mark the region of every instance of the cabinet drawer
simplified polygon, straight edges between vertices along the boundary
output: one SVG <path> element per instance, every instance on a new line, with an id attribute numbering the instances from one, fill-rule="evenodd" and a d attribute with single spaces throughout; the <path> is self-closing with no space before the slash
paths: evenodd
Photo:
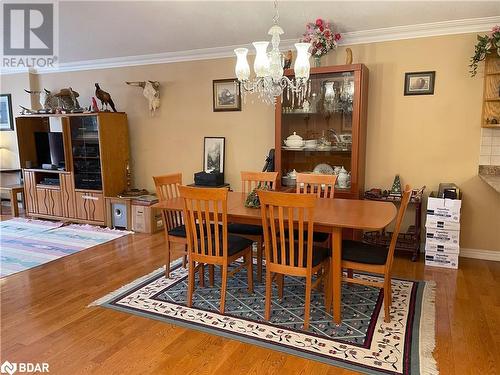
<path id="1" fill-rule="evenodd" d="M 75 191 L 76 214 L 77 218 L 84 220 L 93 221 L 104 222 L 104 198 L 102 193 L 93 192 L 87 191 Z"/>

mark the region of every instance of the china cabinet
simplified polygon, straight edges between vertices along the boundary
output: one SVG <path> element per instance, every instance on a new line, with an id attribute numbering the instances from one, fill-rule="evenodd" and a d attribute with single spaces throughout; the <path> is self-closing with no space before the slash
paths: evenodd
<path id="1" fill-rule="evenodd" d="M 293 186 L 295 179 L 289 178 L 292 171 L 340 175 L 335 190 L 336 197 L 353 199 L 362 197 L 364 188 L 366 125 L 368 78 L 368 69 L 362 64 L 311 68 L 310 87 L 305 96 L 301 97 L 285 92 L 281 101 L 276 105 L 275 120 L 275 129 L 276 169 L 279 173 L 280 187 Z M 284 73 L 289 77 L 293 78 L 293 70 L 288 70 Z"/>

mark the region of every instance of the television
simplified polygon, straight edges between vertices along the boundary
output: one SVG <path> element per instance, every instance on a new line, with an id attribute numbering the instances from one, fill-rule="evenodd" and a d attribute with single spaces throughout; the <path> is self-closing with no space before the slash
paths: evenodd
<path id="1" fill-rule="evenodd" d="M 37 159 L 39 166 L 47 168 L 49 165 L 51 169 L 65 169 L 64 146 L 62 132 L 34 132 Z"/>

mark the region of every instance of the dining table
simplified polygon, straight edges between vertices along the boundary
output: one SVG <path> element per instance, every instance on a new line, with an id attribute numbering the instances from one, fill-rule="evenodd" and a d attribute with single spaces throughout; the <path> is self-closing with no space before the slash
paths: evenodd
<path id="1" fill-rule="evenodd" d="M 332 234 L 332 253 L 330 267 L 331 271 L 331 289 L 333 313 L 333 322 L 341 324 L 341 296 L 342 274 L 342 230 L 346 228 L 362 230 L 381 230 L 391 223 L 396 216 L 397 212 L 395 205 L 391 202 L 350 199 L 328 198 L 317 198 L 314 214 L 314 231 Z M 246 193 L 238 192 L 228 192 L 227 208 L 228 222 L 258 225 L 262 224 L 261 209 L 245 207 Z M 183 200 L 179 197 L 157 202 L 152 208 L 164 210 L 183 211 Z"/>

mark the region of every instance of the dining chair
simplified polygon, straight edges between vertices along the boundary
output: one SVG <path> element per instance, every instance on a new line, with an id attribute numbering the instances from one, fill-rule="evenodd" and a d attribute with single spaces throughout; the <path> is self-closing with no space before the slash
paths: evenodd
<path id="1" fill-rule="evenodd" d="M 248 292 L 253 294 L 252 240 L 236 235 L 228 234 L 227 213 L 227 204 L 228 188 L 202 188 L 179 186 L 180 195 L 183 199 L 183 209 L 186 226 L 188 250 L 188 297 L 187 306 L 191 308 L 194 290 L 194 276 L 197 268 L 201 267 L 201 276 L 203 279 L 203 264 L 209 264 L 209 270 L 210 286 L 214 285 L 214 275 L 213 266 L 218 265 L 222 267 L 222 274 L 220 308 L 220 313 L 224 314 L 228 277 L 246 267 L 247 273 Z M 229 265 L 243 256 L 244 261 L 229 272 Z"/>
<path id="2" fill-rule="evenodd" d="M 296 194 L 311 193 L 315 194 L 319 198 L 334 198 L 335 184 L 337 179 L 337 175 L 328 175 L 309 173 L 297 173 L 296 184 Z M 330 239 L 330 234 L 326 233 L 315 232 L 313 235 L 313 241 L 319 243 L 323 243 Z"/>
<path id="3" fill-rule="evenodd" d="M 186 230 L 183 222 L 182 213 L 178 211 L 162 210 L 162 216 L 164 224 L 164 229 L 166 240 L 166 251 L 167 249 L 166 259 L 165 276 L 168 278 L 170 274 L 170 263 L 173 256 L 176 252 L 175 246 L 171 244 L 178 244 L 182 245 L 184 250 L 181 253 L 183 257 L 183 265 L 185 268 L 187 260 L 187 247 Z M 182 173 L 174 173 L 160 176 L 154 176 L 153 178 L 156 188 L 157 196 L 160 202 L 179 197 L 179 191 L 178 187 L 182 184 Z"/>
<path id="4" fill-rule="evenodd" d="M 260 190 L 258 193 L 261 204 L 262 226 L 264 230 L 264 235 L 266 259 L 266 288 L 265 319 L 269 321 L 271 314 L 272 282 L 273 278 L 279 278 L 285 275 L 300 277 L 305 277 L 306 281 L 304 316 L 304 329 L 308 329 L 309 325 L 311 293 L 313 287 L 320 285 L 324 278 L 328 280 L 330 249 L 314 245 L 313 240 L 314 213 L 317 197 L 313 194 L 293 194 Z M 330 288 L 327 281 L 325 289 L 325 305 L 327 305 L 330 298 Z M 318 274 L 321 269 L 323 271 L 313 284 L 312 275 Z M 297 237 L 295 239 L 294 225 L 298 228 Z M 278 288 L 283 289 L 283 281 Z M 288 232 L 288 241 L 284 236 Z M 281 297 L 284 292 L 280 290 Z"/>
<path id="5" fill-rule="evenodd" d="M 257 243 L 257 253 L 256 257 L 257 261 L 257 279 L 262 283 L 263 255 L 262 247 L 263 241 L 263 231 L 261 226 L 248 224 L 230 223 L 228 226 L 229 233 L 240 235 Z M 247 194 L 256 188 L 265 186 L 271 190 L 275 190 L 277 181 L 278 172 L 253 172 L 241 171 L 242 191 Z"/>
<path id="6" fill-rule="evenodd" d="M 383 246 L 370 244 L 348 240 L 342 241 L 342 268 L 348 270 L 347 276 L 343 277 L 343 281 L 364 285 L 383 288 L 384 294 L 384 321 L 390 323 L 390 308 L 392 304 L 391 273 L 395 249 L 402 222 L 412 193 L 409 185 L 406 185 L 402 198 L 390 244 L 388 248 Z M 359 278 L 355 278 L 351 270 L 378 274 L 384 276 L 383 282 L 378 282 Z"/>

